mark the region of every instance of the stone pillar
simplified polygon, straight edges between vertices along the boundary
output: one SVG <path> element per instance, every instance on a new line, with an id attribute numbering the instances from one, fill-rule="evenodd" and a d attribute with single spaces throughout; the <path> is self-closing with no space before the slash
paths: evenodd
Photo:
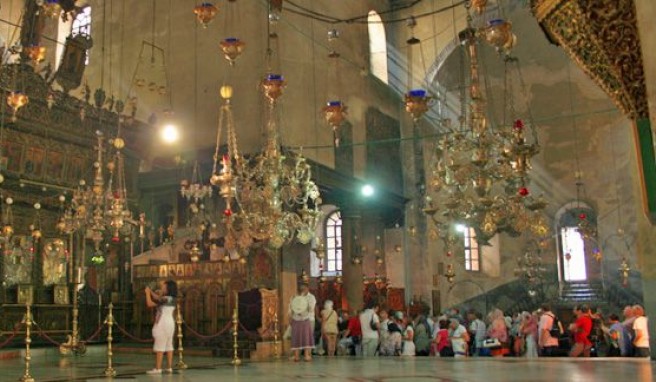
<path id="1" fill-rule="evenodd" d="M 362 263 L 356 264 L 352 262 L 353 257 L 358 254 L 356 236 L 360 238 L 360 211 L 353 208 L 341 209 L 342 227 L 342 235 L 343 261 L 342 265 L 343 273 L 343 294 L 346 300 L 346 307 L 351 312 L 357 309 L 361 309 L 363 304 L 362 275 Z"/>

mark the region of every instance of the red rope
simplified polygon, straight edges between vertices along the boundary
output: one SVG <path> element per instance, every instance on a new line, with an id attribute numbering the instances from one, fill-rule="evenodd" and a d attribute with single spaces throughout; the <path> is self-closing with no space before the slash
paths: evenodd
<path id="1" fill-rule="evenodd" d="M 115 321 L 114 323 L 115 325 L 122 334 L 131 339 L 139 343 L 150 343 L 154 342 L 154 339 L 141 339 L 134 336 L 129 333 L 117 323 Z"/>
<path id="2" fill-rule="evenodd" d="M 23 323 L 17 323 L 14 327 L 12 334 L 7 338 L 4 342 L 0 343 L 0 349 L 6 346 L 17 336 L 18 332 L 18 331 L 23 325 Z"/>
<path id="3" fill-rule="evenodd" d="M 196 331 L 192 328 L 185 322 L 183 322 L 186 328 L 193 336 L 203 339 L 212 339 L 220 336 L 226 333 L 230 328 L 232 324 L 229 321 L 218 333 L 211 335 L 203 335 Z"/>
<path id="4" fill-rule="evenodd" d="M 72 346 L 58 342 L 52 338 L 43 331 L 38 324 L 34 323 L 35 326 L 37 330 L 37 334 L 52 344 L 58 347 L 66 347 L 71 348 Z"/>
<path id="5" fill-rule="evenodd" d="M 97 329 L 90 337 L 83 341 L 84 342 L 89 342 L 95 339 L 101 333 L 105 326 L 102 323 Z"/>
<path id="6" fill-rule="evenodd" d="M 247 330 L 245 326 L 240 322 L 239 321 L 239 325 L 243 332 L 245 332 L 246 335 L 253 337 L 259 337 L 257 336 L 265 337 L 265 335 L 269 333 L 272 329 L 270 328 L 267 329 L 261 333 L 261 334 L 255 331 L 251 331 Z"/>

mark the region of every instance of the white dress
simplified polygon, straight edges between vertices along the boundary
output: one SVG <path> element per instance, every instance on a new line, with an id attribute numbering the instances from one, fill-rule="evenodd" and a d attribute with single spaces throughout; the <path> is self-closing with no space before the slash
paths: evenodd
<path id="1" fill-rule="evenodd" d="M 405 340 L 404 338 L 403 345 L 403 349 L 401 355 L 402 356 L 415 356 L 416 354 L 416 348 L 414 342 L 411 340 Z M 414 335 L 414 331 L 412 327 L 413 326 L 407 326 L 404 332 L 404 337 L 408 337 L 408 334 L 411 333 Z"/>
<path id="2" fill-rule="evenodd" d="M 173 298 L 166 296 L 157 308 L 156 321 L 152 329 L 152 334 L 154 341 L 153 350 L 156 352 L 168 352 L 174 350 L 173 343 L 173 338 L 176 324 L 173 315 L 176 306 Z"/>

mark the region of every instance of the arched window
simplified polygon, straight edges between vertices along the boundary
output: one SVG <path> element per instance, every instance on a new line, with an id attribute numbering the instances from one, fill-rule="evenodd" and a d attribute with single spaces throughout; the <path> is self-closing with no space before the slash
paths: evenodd
<path id="1" fill-rule="evenodd" d="M 380 16 L 377 12 L 373 10 L 369 12 L 368 19 L 369 49 L 370 48 L 370 72 L 385 83 L 388 83 L 387 45 L 385 27 Z"/>
<path id="2" fill-rule="evenodd" d="M 558 254 L 559 274 L 560 280 L 568 283 L 586 281 L 590 279 L 590 256 L 595 249 L 594 243 L 596 239 L 596 214 L 593 209 L 581 202 L 574 202 L 562 207 L 556 215 L 558 247 Z M 597 272 L 592 269 L 592 273 Z"/>
<path id="3" fill-rule="evenodd" d="M 91 33 L 91 7 L 87 5 L 82 11 L 78 13 L 73 21 L 71 32 L 72 35 L 75 36 L 79 34 L 90 35 Z"/>
<path id="4" fill-rule="evenodd" d="M 328 274 L 340 274 L 342 270 L 342 257 L 343 253 L 342 248 L 342 221 L 340 211 L 335 211 L 327 217 L 325 226 L 326 250 L 324 270 Z"/>
<path id="5" fill-rule="evenodd" d="M 91 35 L 91 6 L 86 6 L 76 14 L 74 19 L 68 18 L 64 19 L 59 17 L 59 22 L 57 34 L 56 59 L 56 65 L 58 68 L 64 50 L 64 46 L 67 37 L 81 34 L 89 36 Z M 89 52 L 87 51 L 85 62 L 86 65 L 89 65 Z"/>
<path id="6" fill-rule="evenodd" d="M 473 228 L 458 224 L 455 229 L 463 235 L 464 253 L 464 261 L 465 270 L 473 272 L 478 272 L 481 270 L 480 251 L 478 241 L 476 237 L 476 233 Z"/>

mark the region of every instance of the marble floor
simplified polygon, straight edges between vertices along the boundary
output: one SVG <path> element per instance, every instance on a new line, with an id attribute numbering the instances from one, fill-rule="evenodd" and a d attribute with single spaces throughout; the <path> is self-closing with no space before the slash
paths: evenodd
<path id="1" fill-rule="evenodd" d="M 119 375 L 114 380 L 182 382 L 237 381 L 251 382 L 268 381 L 301 381 L 321 380 L 326 381 L 373 382 L 418 381 L 457 382 L 562 381 L 585 382 L 613 381 L 617 382 L 656 381 L 656 363 L 647 361 L 598 359 L 582 360 L 556 359 L 543 359 L 532 361 L 517 359 L 478 359 L 474 358 L 463 360 L 428 358 L 386 358 L 366 359 L 356 358 L 316 359 L 310 363 L 294 363 L 289 361 L 246 363 L 237 368 L 228 364 L 226 360 L 214 358 L 190 357 L 186 360 L 190 368 L 170 375 L 154 376 L 145 375 L 144 371 L 152 367 L 152 357 L 144 355 L 132 355 L 120 354 L 115 357 L 115 365 Z M 62 357 L 56 356 L 34 357 L 32 374 L 36 382 L 91 381 L 112 381 L 102 375 L 105 367 L 104 358 L 100 353 L 81 357 Z M 0 360 L 0 381 L 17 381 L 23 372 L 22 359 Z"/>

